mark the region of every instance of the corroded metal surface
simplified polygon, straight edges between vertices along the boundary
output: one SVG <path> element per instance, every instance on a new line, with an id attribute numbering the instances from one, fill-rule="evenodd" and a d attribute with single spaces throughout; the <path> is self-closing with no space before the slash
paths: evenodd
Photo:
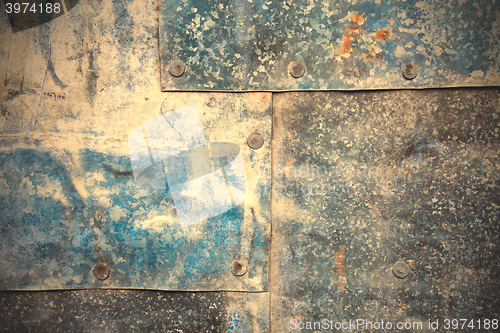
<path id="1" fill-rule="evenodd" d="M 0 12 L 0 149 L 0 289 L 33 290 L 94 288 L 139 290 L 87 290 L 47 292 L 1 292 L 0 330 L 41 330 L 68 331 L 156 331 L 266 332 L 271 309 L 271 331 L 287 331 L 297 321 L 366 319 L 408 321 L 451 318 L 492 319 L 499 317 L 499 220 L 499 89 L 305 93 L 219 93 L 212 90 L 258 91 L 405 88 L 499 85 L 498 6 L 494 0 L 437 2 L 432 0 L 315 2 L 299 1 L 127 1 L 69 0 L 66 14 L 47 17 L 50 21 L 19 32 L 2 8 Z M 274 188 L 271 276 L 267 277 L 270 222 L 271 144 L 273 148 Z M 174 90 L 206 90 L 210 92 L 179 92 Z M 147 291 L 143 289 L 172 290 L 176 292 Z M 271 111 L 275 116 L 271 135 Z"/>
<path id="2" fill-rule="evenodd" d="M 270 93 L 228 94 L 162 93 L 160 87 L 157 5 L 140 1 L 80 1 L 70 12 L 48 23 L 12 34 L 6 13 L 0 13 L 0 70 L 2 77 L 0 88 L 0 213 L 0 259 L 3 269 L 0 275 L 0 289 L 141 288 L 171 290 L 265 290 L 267 286 L 267 267 L 269 227 L 271 97 Z M 219 172 L 210 181 L 226 191 L 224 210 L 210 207 L 209 214 L 188 215 L 196 209 L 200 213 L 199 197 L 216 200 L 212 194 L 214 187 L 203 187 L 192 174 L 204 175 Z M 161 186 L 151 181 L 140 183 L 130 161 L 138 156 L 169 173 Z M 196 169 L 199 153 L 178 157 L 184 150 L 178 143 L 197 143 L 188 147 L 203 150 L 210 161 L 203 170 Z M 262 133 L 265 145 L 256 151 L 247 146 L 247 137 L 254 132 Z M 231 263 L 238 258 L 248 262 L 246 275 L 236 277 L 231 271 Z M 149 142 L 145 149 L 129 136 L 137 130 L 143 142 Z M 174 112 L 188 106 L 189 118 Z M 168 149 L 176 146 L 175 155 L 165 156 Z M 100 269 L 97 263 L 106 263 L 109 273 Z M 200 188 L 209 189 L 198 193 L 187 193 Z M 204 142 L 192 141 L 195 133 Z M 183 187 L 189 180 L 196 184 Z M 176 136 L 183 132 L 182 142 Z"/>
<path id="3" fill-rule="evenodd" d="M 262 293 L 186 292 L 175 292 L 124 290 L 82 290 L 78 291 L 60 291 L 28 293 L 24 292 L 0 292 L 0 332 L 179 332 L 222 332 L 237 333 L 268 332 L 268 312 L 266 308 L 258 305 L 267 303 L 267 293 Z"/>
<path id="4" fill-rule="evenodd" d="M 181 2 L 173 0 L 160 0 L 160 35 L 163 90 L 250 90 L 259 91 L 406 88 L 500 85 L 500 51 L 497 39 L 500 32 L 500 19 L 497 2 L 493 0 L 436 1 L 432 0 L 344 1 L 250 1 L 188 0 Z M 415 79 L 407 80 L 403 75 L 403 67 L 413 62 L 419 70 Z M 169 69 L 178 60 L 186 65 L 186 72 L 180 77 L 170 75 Z M 292 65 L 301 63 L 302 68 Z"/>
<path id="5" fill-rule="evenodd" d="M 375 321 L 424 322 L 439 319 L 441 332 L 445 318 L 498 319 L 500 315 L 500 269 L 498 265 L 500 254 L 499 224 L 500 195 L 498 184 L 500 176 L 500 91 L 496 89 L 460 89 L 412 91 L 285 93 L 274 95 L 273 150 L 273 177 L 271 272 L 271 327 L 273 332 L 285 332 L 299 322 L 327 320 L 338 322 L 360 319 Z"/>

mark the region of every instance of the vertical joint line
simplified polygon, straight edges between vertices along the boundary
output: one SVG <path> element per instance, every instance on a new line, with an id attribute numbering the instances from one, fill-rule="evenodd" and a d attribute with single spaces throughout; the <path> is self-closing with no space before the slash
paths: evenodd
<path id="1" fill-rule="evenodd" d="M 274 331 L 272 306 L 273 304 L 273 290 L 272 279 L 273 275 L 272 266 L 273 240 L 273 206 L 275 182 L 274 176 L 275 160 L 275 153 L 273 148 L 274 142 L 273 143 L 274 131 L 274 119 L 275 115 L 274 100 L 275 93 L 271 92 L 270 104 L 271 112 L 271 130 L 270 128 L 271 136 L 270 142 L 271 156 L 271 173 L 270 178 L 271 183 L 269 197 L 270 204 L 269 235 L 268 260 L 268 297 L 269 333 Z"/>

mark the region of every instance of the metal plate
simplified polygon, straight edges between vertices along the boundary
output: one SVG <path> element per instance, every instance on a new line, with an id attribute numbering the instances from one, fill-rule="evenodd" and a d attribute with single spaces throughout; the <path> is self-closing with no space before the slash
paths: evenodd
<path id="1" fill-rule="evenodd" d="M 1 177 L 2 191 L 1 259 L 4 270 L 0 285 L 1 289 L 53 289 L 98 287 L 197 290 L 264 290 L 267 283 L 268 208 L 269 176 L 270 99 L 268 94 L 200 96 L 179 93 L 168 97 L 163 104 L 161 116 L 169 121 L 170 107 L 182 103 L 194 103 L 198 110 L 205 134 L 210 141 L 233 142 L 242 149 L 239 153 L 242 182 L 245 188 L 238 202 L 233 189 L 234 206 L 228 200 L 224 176 L 229 176 L 227 167 L 211 169 L 208 175 L 189 180 L 202 166 L 201 153 L 169 165 L 163 160 L 169 182 L 167 187 L 157 188 L 135 182 L 130 160 L 134 158 L 130 139 L 127 153 L 127 135 L 151 117 L 157 123 L 155 116 L 160 110 L 147 110 L 134 116 L 127 114 L 128 123 L 121 126 L 122 136 L 111 136 L 107 140 L 97 135 L 94 139 L 78 133 L 64 135 L 45 132 L 46 137 L 38 133 L 21 132 L 19 136 L 7 135 L 3 142 Z M 246 137 L 257 129 L 268 139 L 267 145 L 256 152 L 246 145 Z M 92 277 L 92 268 L 99 262 L 106 262 L 111 268 L 110 277 L 101 282 Z M 230 270 L 231 261 L 244 258 L 248 264 L 248 273 L 241 277 L 235 277 Z M 180 184 L 172 183 L 171 174 L 189 177 Z M 148 135 L 150 146 L 153 150 L 156 145 Z M 217 145 L 208 143 L 213 153 Z M 224 192 L 226 200 L 218 200 Z M 235 184 L 229 179 L 228 187 Z M 219 172 L 226 169 L 225 175 Z"/>
<path id="2" fill-rule="evenodd" d="M 444 319 L 474 319 L 477 331 L 477 320 L 500 318 L 500 237 L 500 189 L 500 90 L 459 89 L 412 91 L 286 93 L 274 95 L 273 152 L 273 179 L 271 271 L 271 331 L 284 332 L 301 323 L 327 321 L 327 325 L 359 320 L 375 322 L 392 322 L 395 331 L 397 322 L 423 323 L 425 331 L 429 322 L 439 320 L 439 328 L 444 331 Z M 354 326 L 360 331 L 376 331 L 369 326 Z"/>
<path id="3" fill-rule="evenodd" d="M 268 303 L 267 293 L 183 292 L 173 292 L 138 290 L 79 290 L 77 291 L 56 291 L 29 293 L 25 292 L 0 292 L 0 331 L 5 332 L 37 331 L 50 332 L 201 332 L 249 332 L 268 332 L 268 309 L 263 305 Z"/>
<path id="4" fill-rule="evenodd" d="M 269 221 L 271 100 L 270 93 L 230 94 L 162 93 L 159 84 L 158 45 L 154 3 L 80 1 L 69 13 L 45 24 L 16 33 L 11 33 L 6 13 L 0 14 L 0 71 L 4 73 L 0 91 L 0 211 L 3 217 L 0 221 L 0 289 L 38 290 L 88 288 L 136 288 L 174 290 L 222 290 L 261 291 L 267 288 Z M 162 187 L 151 186 L 153 182 L 141 183 L 130 162 L 139 155 L 145 161 L 153 157 L 155 166 L 166 167 L 170 172 Z M 256 131 L 264 137 L 264 145 L 256 151 L 247 146 L 247 138 Z M 234 260 L 243 260 L 248 271 L 242 276 L 235 276 L 231 269 Z M 138 133 L 150 146 L 141 150 L 138 139 L 131 140 L 131 133 Z M 208 158 L 219 156 L 205 164 L 203 170 L 195 158 Z M 198 180 L 208 174 L 212 185 L 203 187 Z M 181 210 L 192 214 L 197 211 L 197 218 L 181 219 Z M 94 266 L 103 261 L 110 267 L 94 272 Z M 221 199 L 212 193 L 219 188 L 227 194 Z M 214 203 L 200 210 L 199 201 Z M 193 105 L 187 115 L 178 110 Z M 189 148 L 196 152 L 190 155 L 181 155 Z M 187 182 L 199 182 L 188 189 Z"/>
<path id="5" fill-rule="evenodd" d="M 500 21 L 497 0 L 463 1 L 406 0 L 372 1 L 251 1 L 187 0 L 180 3 L 174 0 L 161 0 L 160 13 L 160 36 L 162 73 L 161 84 L 163 90 L 278 91 L 288 90 L 377 89 L 500 85 L 500 49 L 496 39 L 500 32 Z M 185 65 L 183 76 L 174 76 L 168 71 L 176 60 Z M 408 80 L 403 75 L 403 67 L 410 63 L 416 65 L 415 78 Z M 304 67 L 292 65 L 298 60 Z"/>

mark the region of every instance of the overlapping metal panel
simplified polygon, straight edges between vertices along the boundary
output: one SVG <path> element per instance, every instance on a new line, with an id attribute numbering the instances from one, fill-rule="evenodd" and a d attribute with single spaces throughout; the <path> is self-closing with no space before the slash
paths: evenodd
<path id="1" fill-rule="evenodd" d="M 445 319 L 468 319 L 478 331 L 478 322 L 498 320 L 500 305 L 499 267 L 497 263 L 500 255 L 499 222 L 500 195 L 498 185 L 500 174 L 500 91 L 496 89 L 462 89 L 452 90 L 354 92 L 281 93 L 274 96 L 273 150 L 274 180 L 272 210 L 273 226 L 271 260 L 271 322 L 276 331 L 326 320 L 328 329 L 354 321 L 356 330 L 376 331 L 372 323 L 390 322 L 395 331 L 399 322 L 412 327 L 409 331 L 429 330 L 429 323 L 439 322 L 438 329 L 446 332 Z"/>
<path id="2" fill-rule="evenodd" d="M 269 226 L 271 93 L 227 94 L 163 93 L 159 87 L 158 42 L 153 33 L 158 26 L 153 5 L 121 2 L 108 3 L 83 1 L 66 14 L 43 25 L 15 33 L 10 30 L 7 15 L 2 15 L 1 49 L 3 81 L 1 87 L 0 210 L 3 217 L 0 222 L 0 260 L 4 269 L 0 279 L 0 288 L 31 290 L 94 288 L 137 288 L 171 290 L 217 290 L 262 291 L 267 289 Z M 246 274 L 238 277 L 231 272 L 232 263 L 239 260 L 245 265 Z M 264 142 L 259 149 L 250 149 L 247 140 L 255 132 Z"/>
<path id="3" fill-rule="evenodd" d="M 163 90 L 277 91 L 298 90 L 421 88 L 500 85 L 499 67 L 500 53 L 498 38 L 500 34 L 500 19 L 497 2 L 491 0 L 471 1 L 398 0 L 380 1 L 359 1 L 355 0 L 327 1 L 290 0 L 282 1 L 247 0 L 235 1 L 188 1 L 160 0 L 160 37 Z M 181 76 L 171 75 L 172 65 L 179 61 L 185 65 L 185 73 Z M 407 63 L 415 66 L 408 76 L 416 78 L 406 80 L 402 72 Z"/>

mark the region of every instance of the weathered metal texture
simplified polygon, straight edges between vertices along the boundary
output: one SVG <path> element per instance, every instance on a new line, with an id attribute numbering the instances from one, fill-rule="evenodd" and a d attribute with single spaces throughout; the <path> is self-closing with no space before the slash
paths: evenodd
<path id="1" fill-rule="evenodd" d="M 160 13 L 160 35 L 163 90 L 277 91 L 292 90 L 359 89 L 445 87 L 500 85 L 500 48 L 497 39 L 500 34 L 500 19 L 497 0 L 456 0 L 443 2 L 433 0 L 319 1 L 297 0 L 275 1 L 251 0 L 235 1 L 161 0 Z M 170 64 L 180 60 L 185 66 L 185 74 L 175 78 L 169 72 Z M 416 64 L 417 76 L 409 81 L 403 75 L 403 68 L 408 63 Z M 305 65 L 305 74 L 301 68 L 297 74 L 297 61 Z"/>
<path id="2" fill-rule="evenodd" d="M 257 305 L 267 303 L 267 293 L 181 292 L 171 292 L 140 290 L 81 290 L 77 291 L 56 291 L 29 293 L 23 292 L 0 292 L 0 331 L 5 332 L 169 332 L 268 332 L 268 309 Z"/>
<path id="3" fill-rule="evenodd" d="M 164 93 L 160 90 L 157 4 L 141 1 L 81 1 L 70 12 L 46 24 L 16 33 L 11 32 L 6 13 L 0 13 L 0 71 L 4 77 L 0 90 L 0 211 L 3 216 L 0 220 L 0 289 L 37 290 L 87 288 L 138 288 L 172 290 L 217 290 L 258 291 L 267 289 L 269 219 L 271 93 L 230 94 Z M 158 119 L 171 120 L 172 110 L 191 105 L 196 108 L 189 122 L 199 118 L 199 128 L 184 127 L 177 117 L 174 129 L 185 134 L 201 132 L 208 146 L 222 154 L 214 163 L 213 172 L 231 161 L 223 157 L 227 144 L 241 152 L 245 170 L 237 171 L 247 179 L 243 186 L 248 192 L 243 202 L 224 212 L 213 210 L 211 217 L 202 222 L 180 226 L 178 203 L 169 189 L 145 188 L 136 183 L 130 160 L 134 141 L 128 136 L 137 128 L 144 128 L 150 141 L 149 154 L 160 152 L 149 131 Z M 264 146 L 256 151 L 247 146 L 248 135 L 259 132 L 264 138 Z M 235 276 L 230 269 L 234 260 L 245 260 L 248 271 L 242 276 Z M 189 179 L 195 164 L 173 169 Z M 218 185 L 225 189 L 231 187 L 238 178 L 227 180 Z M 196 194 L 212 200 L 211 191 Z M 165 134 L 165 128 L 158 128 L 155 135 Z M 169 186 L 178 186 L 179 179 L 175 179 Z M 186 200 L 188 208 L 197 204 Z M 144 124 L 156 118 L 151 126 Z"/>
<path id="4" fill-rule="evenodd" d="M 492 320 L 500 318 L 500 238 L 499 210 L 500 206 L 500 89 L 415 90 L 414 91 L 283 93 L 274 95 L 272 235 L 270 288 L 271 328 L 273 332 L 287 331 L 299 322 L 330 320 L 334 323 L 352 320 L 391 321 L 396 329 L 396 322 L 422 322 L 428 330 L 428 320 L 440 320 L 440 331 L 444 331 L 444 319 Z M 362 325 L 358 330 L 371 331 Z"/>

